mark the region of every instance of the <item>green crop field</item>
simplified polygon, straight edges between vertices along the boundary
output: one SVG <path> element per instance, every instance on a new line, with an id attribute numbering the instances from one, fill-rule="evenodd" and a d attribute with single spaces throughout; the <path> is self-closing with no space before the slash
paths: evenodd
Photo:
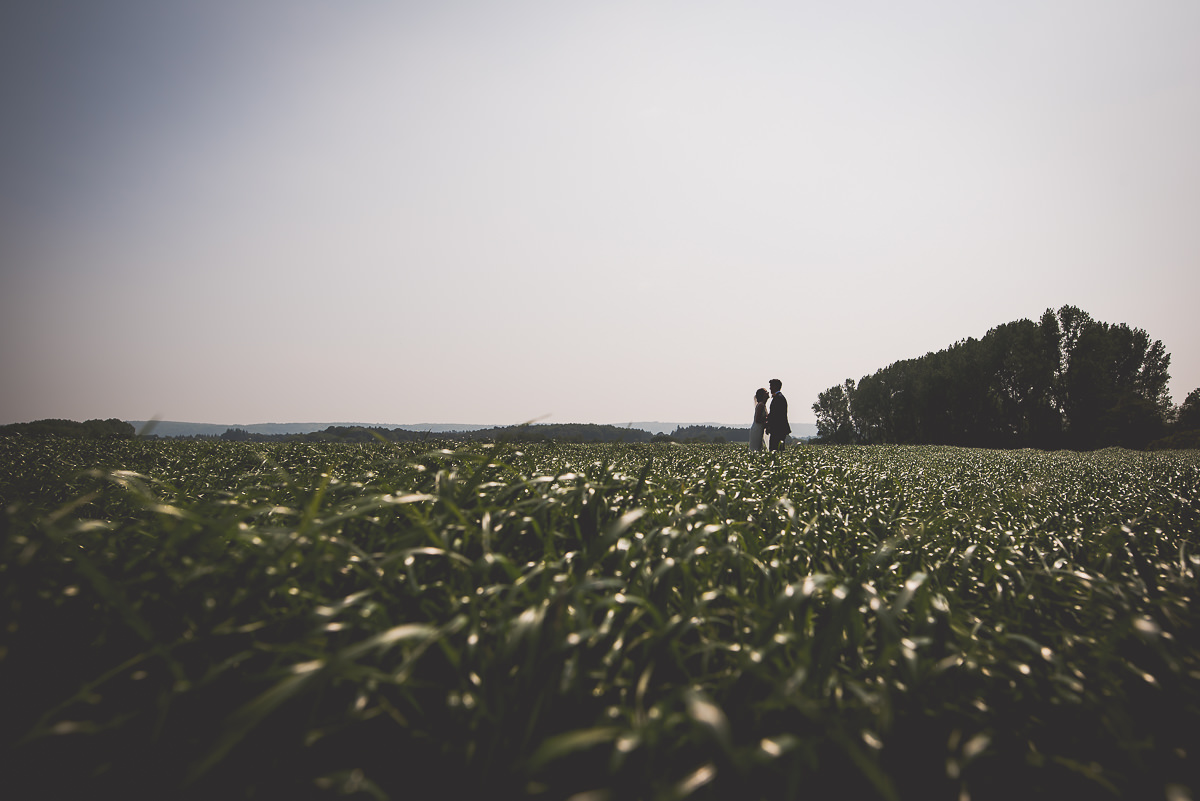
<path id="1" fill-rule="evenodd" d="M 1200 618 L 1194 602 L 1200 565 L 1200 451 L 1056 453 L 916 447 L 798 447 L 778 456 L 734 446 L 618 445 L 357 445 L 40 439 L 0 438 L 0 795 L 6 798 L 305 798 L 788 799 L 1190 799 L 1200 792 Z"/>

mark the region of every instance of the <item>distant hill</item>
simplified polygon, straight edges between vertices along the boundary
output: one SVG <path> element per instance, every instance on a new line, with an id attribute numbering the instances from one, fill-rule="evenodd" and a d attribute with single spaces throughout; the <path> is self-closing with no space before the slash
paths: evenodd
<path id="1" fill-rule="evenodd" d="M 291 434 L 306 434 L 324 430 L 332 426 L 351 428 L 365 428 L 380 427 L 439 433 L 450 431 L 473 431 L 493 427 L 488 425 L 466 424 L 390 424 L 346 422 L 233 424 L 215 424 L 172 421 L 132 421 L 127 421 L 141 434 L 151 434 L 163 437 L 218 436 L 230 429 L 238 429 L 254 434 L 278 435 Z"/>
<path id="2" fill-rule="evenodd" d="M 307 434 L 326 430 L 332 426 L 347 428 L 385 428 L 438 433 L 453 432 L 468 432 L 501 427 L 493 425 L 469 424 L 439 424 L 429 423 L 407 424 L 346 422 L 227 424 L 196 423 L 176 421 L 144 421 L 127 420 L 139 434 L 149 434 L 163 437 L 220 436 L 230 429 L 241 430 L 251 434 L 275 435 L 296 434 Z M 700 423 L 682 422 L 639 421 L 612 425 L 619 428 L 626 428 L 645 431 L 651 434 L 670 434 L 681 428 L 701 427 L 747 429 L 748 426 L 723 423 L 704 422 Z M 804 438 L 816 435 L 816 425 L 807 423 L 793 423 L 793 437 Z"/>

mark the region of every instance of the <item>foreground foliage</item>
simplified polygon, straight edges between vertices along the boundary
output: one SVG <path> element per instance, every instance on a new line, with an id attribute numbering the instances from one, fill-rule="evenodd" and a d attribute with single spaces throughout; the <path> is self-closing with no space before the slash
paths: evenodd
<path id="1" fill-rule="evenodd" d="M 562 797 L 593 790 L 587 799 L 732 798 L 1178 798 L 1198 789 L 1200 670 L 1195 595 L 1200 504 L 1200 454 L 1190 452 L 1073 454 L 904 447 L 812 447 L 762 455 L 734 446 L 612 445 L 365 445 L 0 439 L 0 501 L 4 506 L 0 561 L 1 782 L 18 797 L 127 796 L 194 798 L 358 796 L 363 798 Z"/>

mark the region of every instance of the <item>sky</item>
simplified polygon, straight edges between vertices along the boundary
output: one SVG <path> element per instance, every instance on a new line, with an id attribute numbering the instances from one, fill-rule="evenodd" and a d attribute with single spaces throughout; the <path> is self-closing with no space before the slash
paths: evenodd
<path id="1" fill-rule="evenodd" d="M 1179 404 L 1200 380 L 1200 4 L 1192 0 L 905 0 L 678 2 L 191 0 L 6 0 L 0 21 L 0 424 L 48 418 L 260 422 L 472 423 L 681 421 L 750 424 L 754 390 L 779 377 L 795 422 L 810 422 L 817 394 L 833 385 L 1069 303 L 1104 321 L 1144 329 L 1172 355 L 1170 393 Z"/>

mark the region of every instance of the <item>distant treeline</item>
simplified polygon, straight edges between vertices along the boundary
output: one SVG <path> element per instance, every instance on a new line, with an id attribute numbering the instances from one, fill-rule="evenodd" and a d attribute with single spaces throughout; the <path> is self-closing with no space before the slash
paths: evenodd
<path id="1" fill-rule="evenodd" d="M 584 424 L 531 424 L 464 431 L 434 432 L 398 428 L 350 426 L 331 426 L 319 431 L 307 433 L 260 433 L 232 427 L 219 434 L 201 434 L 163 438 L 168 439 L 215 440 L 242 442 L 339 442 L 362 443 L 383 441 L 396 442 L 442 441 L 569 442 L 573 443 L 652 442 L 708 443 L 748 441 L 749 429 L 711 426 L 680 426 L 670 435 L 652 433 L 644 430 L 610 425 Z M 80 422 L 54 419 L 0 426 L 0 435 L 55 436 L 78 438 L 133 438 L 137 432 L 132 424 L 115 419 Z M 146 438 L 159 439 L 158 435 L 151 434 Z"/>
<path id="2" fill-rule="evenodd" d="M 907 443 L 1016 448 L 1025 447 L 1090 449 L 1109 446 L 1143 448 L 1151 444 L 1188 448 L 1189 430 L 1200 426 L 1194 418 L 1200 402 L 1200 390 L 1193 391 L 1181 407 L 1172 407 L 1168 389 L 1170 357 L 1159 340 L 1152 341 L 1144 330 L 1096 321 L 1075 306 L 1064 306 L 1056 312 L 1048 308 L 1037 323 L 1024 319 L 993 328 L 981 339 L 968 338 L 944 350 L 895 363 L 855 382 L 850 379 L 821 393 L 813 405 L 820 439 L 836 443 Z"/>
<path id="3" fill-rule="evenodd" d="M 97 419 L 80 422 L 62 419 L 47 419 L 24 423 L 18 423 L 0 426 L 0 436 L 13 435 L 38 436 L 56 436 L 87 439 L 132 439 L 137 433 L 131 424 L 115 418 L 105 420 Z"/>
<path id="4" fill-rule="evenodd" d="M 302 434 L 263 434 L 232 428 L 217 436 L 198 435 L 188 438 L 257 442 L 301 441 L 306 442 L 375 442 L 381 439 L 388 442 L 441 441 L 569 442 L 576 443 L 650 442 L 711 443 L 748 441 L 749 429 L 709 426 L 680 426 L 670 435 L 656 435 L 644 430 L 608 425 L 586 424 L 531 424 L 465 431 L 433 432 L 398 428 L 330 426 L 320 431 Z"/>
<path id="5" fill-rule="evenodd" d="M 750 427 L 742 428 L 705 426 L 694 425 L 692 426 L 679 426 L 668 438 L 673 441 L 685 443 L 712 443 L 729 442 L 748 443 Z"/>
<path id="6" fill-rule="evenodd" d="M 302 434 L 258 434 L 239 429 L 230 429 L 215 438 L 224 440 L 261 442 L 280 441 L 325 442 L 376 442 L 382 439 L 389 442 L 440 441 L 497 441 L 530 442 L 560 441 L 586 443 L 629 442 L 649 442 L 654 436 L 643 430 L 606 425 L 584 424 L 543 424 L 500 427 L 468 431 L 430 432 L 399 428 L 330 426 L 320 431 Z"/>

